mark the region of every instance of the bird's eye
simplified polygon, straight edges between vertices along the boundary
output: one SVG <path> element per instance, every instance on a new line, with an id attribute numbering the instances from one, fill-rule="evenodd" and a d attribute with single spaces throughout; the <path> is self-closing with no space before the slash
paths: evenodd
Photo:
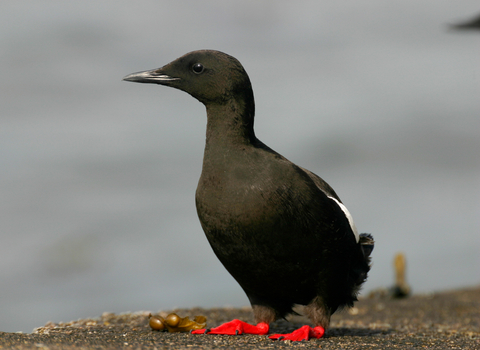
<path id="1" fill-rule="evenodd" d="M 197 63 L 192 66 L 192 68 L 193 72 L 197 74 L 201 74 L 204 70 L 204 66 L 202 64 L 198 63 Z"/>

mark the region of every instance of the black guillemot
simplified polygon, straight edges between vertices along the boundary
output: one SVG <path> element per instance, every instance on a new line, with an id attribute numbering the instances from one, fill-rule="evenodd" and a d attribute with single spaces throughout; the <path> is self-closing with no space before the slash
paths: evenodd
<path id="1" fill-rule="evenodd" d="M 215 254 L 245 292 L 252 306 L 257 326 L 236 319 L 213 329 L 196 331 L 192 333 L 225 334 L 269 334 L 269 324 L 292 313 L 295 304 L 305 305 L 305 311 L 315 327 L 304 326 L 292 333 L 270 335 L 270 339 L 299 340 L 322 337 L 329 324 L 331 315 L 338 309 L 353 304 L 370 268 L 370 257 L 374 244 L 371 234 L 358 234 L 352 217 L 335 192 L 326 182 L 313 173 L 294 164 L 261 142 L 255 135 L 253 127 L 255 106 L 253 92 L 249 77 L 238 60 L 222 52 L 210 50 L 199 50 L 187 54 L 160 68 L 131 74 L 125 77 L 126 81 L 158 84 L 180 89 L 190 94 L 206 106 L 207 116 L 206 141 L 202 171 L 196 192 L 196 208 L 202 227 Z"/>

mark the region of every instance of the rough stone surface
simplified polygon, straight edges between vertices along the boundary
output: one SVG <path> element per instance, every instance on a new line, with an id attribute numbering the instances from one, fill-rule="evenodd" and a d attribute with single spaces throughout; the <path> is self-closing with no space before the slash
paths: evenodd
<path id="1" fill-rule="evenodd" d="M 148 325 L 148 312 L 127 313 L 118 315 L 107 313 L 96 319 L 86 319 L 64 323 L 48 323 L 44 326 L 37 328 L 30 334 L 0 332 L 0 348 L 11 349 L 186 349 L 263 349 L 286 348 L 355 349 L 480 349 L 480 287 L 463 290 L 416 296 L 410 298 L 396 300 L 376 298 L 360 300 L 353 309 L 334 314 L 330 328 L 322 339 L 299 342 L 270 341 L 266 336 L 243 335 L 236 336 L 193 335 L 189 334 L 152 331 Z M 184 316 L 206 315 L 210 327 L 237 318 L 250 322 L 253 321 L 250 308 L 197 309 L 172 310 L 160 314 L 165 315 L 172 311 Z M 292 331 L 305 323 L 307 319 L 297 316 L 292 318 L 291 322 L 279 321 L 272 325 L 271 331 L 282 333 Z"/>

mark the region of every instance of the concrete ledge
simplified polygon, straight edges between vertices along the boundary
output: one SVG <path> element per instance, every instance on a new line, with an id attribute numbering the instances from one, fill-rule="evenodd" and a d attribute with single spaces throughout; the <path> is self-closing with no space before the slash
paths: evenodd
<path id="1" fill-rule="evenodd" d="M 44 326 L 37 328 L 30 334 L 0 332 L 0 348 L 17 349 L 204 349 L 266 349 L 290 347 L 337 349 L 480 349 L 480 287 L 425 295 L 418 295 L 405 299 L 394 300 L 388 299 L 364 299 L 356 303 L 355 308 L 335 314 L 330 328 L 322 339 L 299 343 L 271 341 L 264 336 L 243 335 L 232 336 L 193 335 L 182 333 L 172 333 L 152 331 L 148 325 L 148 312 L 129 313 L 118 315 L 107 313 L 96 319 L 86 319 L 64 323 L 48 323 Z M 171 310 L 182 316 L 206 315 L 209 327 L 237 318 L 250 322 L 253 322 L 250 308 L 235 308 Z M 281 320 L 272 325 L 272 332 L 288 332 L 304 324 L 305 320 L 301 317 L 293 317 L 292 323 Z"/>

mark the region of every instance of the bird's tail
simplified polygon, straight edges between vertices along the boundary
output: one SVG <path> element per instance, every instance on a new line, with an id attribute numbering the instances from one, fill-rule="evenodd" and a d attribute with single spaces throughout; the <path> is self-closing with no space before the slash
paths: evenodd
<path id="1" fill-rule="evenodd" d="M 363 252 L 366 259 L 370 260 L 370 256 L 374 248 L 374 244 L 375 242 L 372 235 L 367 233 L 361 233 L 360 236 L 360 240 L 359 242 L 361 246 Z"/>

